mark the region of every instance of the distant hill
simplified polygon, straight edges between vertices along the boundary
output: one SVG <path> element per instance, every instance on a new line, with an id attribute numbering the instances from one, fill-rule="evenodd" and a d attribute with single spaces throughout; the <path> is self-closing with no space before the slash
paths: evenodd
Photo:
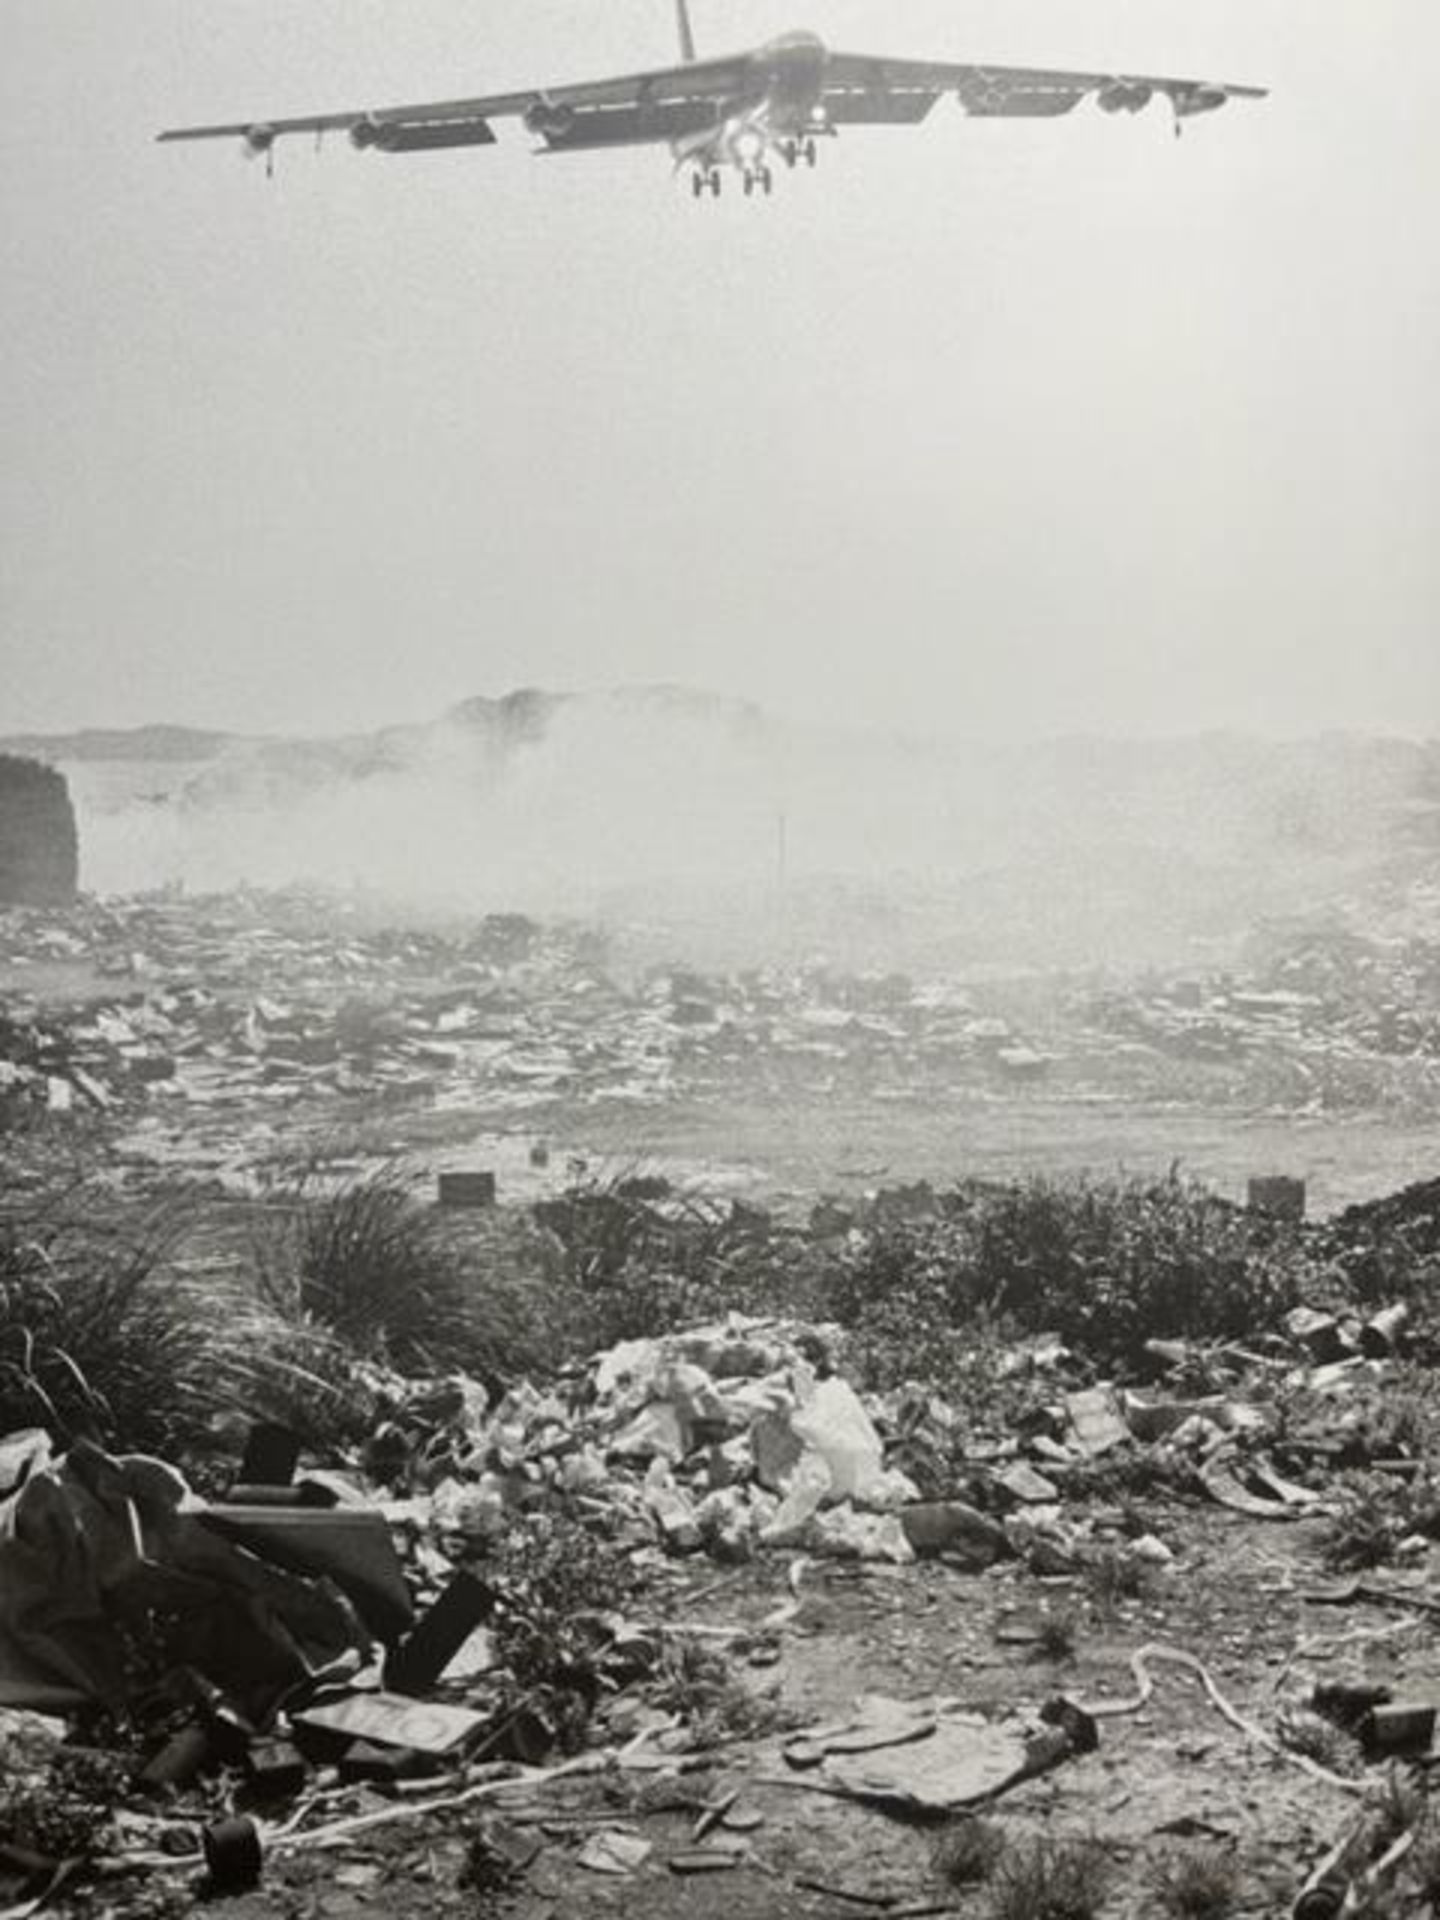
<path id="1" fill-rule="evenodd" d="M 22 734 L 0 738 L 0 751 L 47 762 L 148 761 L 162 764 L 204 761 L 218 756 L 238 741 L 238 735 L 159 724 L 120 730 L 89 729 L 69 734 Z"/>

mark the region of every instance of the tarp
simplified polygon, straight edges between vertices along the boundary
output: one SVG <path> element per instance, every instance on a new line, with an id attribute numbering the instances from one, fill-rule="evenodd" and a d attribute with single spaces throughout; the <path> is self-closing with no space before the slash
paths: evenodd
<path id="1" fill-rule="evenodd" d="M 57 1711 L 93 1701 L 116 1706 L 126 1697 L 136 1643 L 170 1664 L 193 1666 L 253 1711 L 263 1713 L 289 1686 L 338 1664 L 353 1664 L 370 1650 L 368 1637 L 349 1602 L 329 1584 L 284 1573 L 212 1534 L 196 1518 L 196 1503 L 181 1475 L 160 1461 L 137 1455 L 114 1457 L 85 1442 L 31 1476 L 0 1505 L 0 1705 Z"/>

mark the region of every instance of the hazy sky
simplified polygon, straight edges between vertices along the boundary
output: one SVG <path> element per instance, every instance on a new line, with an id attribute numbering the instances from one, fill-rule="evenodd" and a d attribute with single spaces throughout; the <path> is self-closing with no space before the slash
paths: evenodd
<path id="1" fill-rule="evenodd" d="M 333 730 L 426 716 L 470 693 L 664 679 L 728 689 L 819 718 L 982 734 L 1245 726 L 1292 734 L 1330 726 L 1440 732 L 1440 118 L 1433 99 L 1440 17 L 1432 0 L 787 0 L 694 0 L 701 51 L 724 51 L 803 24 L 850 50 L 1137 69 L 1270 84 L 1269 102 L 1233 105 L 1172 139 L 1168 113 L 986 124 L 943 101 L 922 129 L 847 131 L 813 174 L 781 175 L 773 202 L 693 203 L 661 151 L 537 160 L 514 122 L 489 152 L 392 157 L 282 145 L 273 182 L 229 146 L 156 147 L 162 125 L 370 105 L 572 79 L 669 60 L 675 43 L 668 0 L 0 0 L 0 731 L 169 719 L 242 728 Z"/>

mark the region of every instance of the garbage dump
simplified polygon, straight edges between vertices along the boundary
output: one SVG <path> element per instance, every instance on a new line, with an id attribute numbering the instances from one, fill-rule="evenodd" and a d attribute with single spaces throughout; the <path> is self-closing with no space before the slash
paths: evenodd
<path id="1" fill-rule="evenodd" d="M 1336 1459 L 1412 1480 L 1423 1456 L 1373 1427 L 1375 1397 L 1405 1375 L 1405 1319 L 1357 1320 L 1306 1306 L 1251 1344 L 1154 1339 L 1133 1378 L 1107 1380 L 1051 1336 L 1012 1340 L 1002 1362 L 1016 1398 L 960 1408 L 919 1383 L 883 1392 L 856 1390 L 842 1325 L 735 1313 L 659 1337 L 626 1339 L 541 1385 L 370 1371 L 379 1417 L 364 1443 L 323 1458 L 284 1427 L 259 1422 L 204 1493 L 176 1465 L 28 1427 L 0 1438 L 0 1883 L 8 1914 L 107 1890 L 121 1902 L 156 1884 L 220 1895 L 253 1887 L 312 1853 L 339 1859 L 350 1886 L 383 1882 L 386 1839 L 429 1820 L 464 1846 L 461 1881 L 512 1890 L 552 1864 L 584 1877 L 762 1872 L 863 1905 L 869 1884 L 852 1852 L 837 1875 L 765 1860 L 787 1822 L 828 1835 L 826 1807 L 943 1825 L 1024 1805 L 1063 1773 L 1117 1783 L 1112 1745 L 1186 1682 L 1197 1702 L 1171 1767 L 1183 1798 L 1185 1752 L 1263 1766 L 1344 1806 L 1370 1808 L 1385 1768 L 1432 1754 L 1440 1678 L 1404 1692 L 1330 1678 L 1325 1629 L 1301 1641 L 1284 1699 L 1260 1699 L 1223 1642 L 1207 1659 L 1153 1632 L 1153 1614 L 1192 1635 L 1214 1628 L 1189 1604 L 1205 1573 L 1188 1536 L 1238 1526 L 1257 1544 L 1340 1522 Z M 1422 1568 L 1440 1524 L 1415 1506 L 1416 1541 L 1346 1577 L 1288 1574 L 1286 1604 L 1325 1619 L 1360 1607 L 1392 1624 L 1433 1618 L 1440 1595 Z M 964 1598 L 963 1656 L 919 1667 L 874 1653 L 875 1609 L 942 1603 L 948 1580 Z M 808 1717 L 784 1684 L 858 1603 L 877 1666 L 852 1672 L 844 1711 Z M 1295 1909 L 1309 1912 L 1348 1860 L 1344 1888 L 1394 1877 L 1404 1856 L 1376 1832 L 1371 1810 L 1343 1861 L 1315 1867 Z M 1078 1606 L 1117 1646 L 1110 1685 L 1071 1673 Z M 1124 1488 L 1159 1492 L 1142 1513 L 1115 1504 Z"/>
<path id="2" fill-rule="evenodd" d="M 363 902 L 300 891 L 207 897 L 175 894 L 0 911 L 0 965 L 10 984 L 0 1036 L 0 1099 L 84 1115 L 115 1108 L 133 1122 L 125 1152 L 169 1165 L 239 1167 L 241 1136 L 283 1119 L 288 1132 L 334 1124 L 337 1107 L 370 1114 L 482 1100 L 498 1117 L 621 1100 L 634 1109 L 736 1092 L 790 1098 L 809 1092 L 916 1098 L 966 1087 L 980 1096 L 1162 1099 L 1200 1107 L 1264 1106 L 1274 1113 L 1433 1112 L 1440 1072 L 1440 940 L 1424 930 L 1384 940 L 1298 929 L 1253 953 L 1250 968 L 1122 983 L 1083 993 L 842 969 L 819 962 L 710 974 L 666 964 L 630 965 L 596 930 L 498 914 L 446 929 L 400 931 L 366 915 Z"/>

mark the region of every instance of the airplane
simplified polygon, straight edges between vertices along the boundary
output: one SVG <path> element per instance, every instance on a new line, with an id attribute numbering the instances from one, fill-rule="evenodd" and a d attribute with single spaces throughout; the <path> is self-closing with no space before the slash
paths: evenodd
<path id="1" fill-rule="evenodd" d="M 1170 100 L 1177 135 L 1188 118 L 1219 109 L 1232 98 L 1263 99 L 1267 88 L 1108 71 L 1086 72 L 927 61 L 834 52 L 814 32 L 790 32 L 757 49 L 721 58 L 698 58 L 688 0 L 675 0 L 681 60 L 652 72 L 554 87 L 411 105 L 167 130 L 160 141 L 236 138 L 271 166 L 275 141 L 288 135 L 344 131 L 356 147 L 390 155 L 496 145 L 492 120 L 517 117 L 546 153 L 585 152 L 643 145 L 669 145 L 677 173 L 688 169 L 694 197 L 719 196 L 726 171 L 738 172 L 747 195 L 774 191 L 774 156 L 791 168 L 816 165 L 821 141 L 852 125 L 918 126 L 947 92 L 972 116 L 1050 118 L 1068 113 L 1090 95 L 1105 113 L 1138 113 L 1158 95 Z"/>

